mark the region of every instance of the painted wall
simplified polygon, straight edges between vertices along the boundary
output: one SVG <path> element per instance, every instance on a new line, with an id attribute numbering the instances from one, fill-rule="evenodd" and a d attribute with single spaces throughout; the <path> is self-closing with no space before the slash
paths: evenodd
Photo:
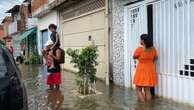
<path id="1" fill-rule="evenodd" d="M 2 25 L 0 25 L 0 40 L 3 40 L 4 34 L 4 26 Z"/>
<path id="2" fill-rule="evenodd" d="M 38 11 L 36 10 L 38 9 L 47 3 L 48 3 L 48 0 L 33 0 L 31 1 L 32 7 L 32 12 Z"/>
<path id="3" fill-rule="evenodd" d="M 6 16 L 4 19 L 3 25 L 4 27 L 3 26 L 4 30 L 4 35 L 2 36 L 7 37 L 8 35 L 8 29 L 9 25 L 12 21 L 12 17 L 10 16 Z"/>
<path id="4" fill-rule="evenodd" d="M 113 48 L 112 52 L 113 62 L 112 60 L 113 76 L 113 80 L 115 84 L 119 85 L 124 86 L 124 54 L 124 5 L 130 2 L 128 1 L 130 0 L 112 0 L 112 42 L 112 48 Z"/>
<path id="5" fill-rule="evenodd" d="M 16 40 L 15 39 L 20 35 L 18 34 L 14 34 L 16 35 L 12 35 L 13 39 L 13 47 L 14 51 L 13 55 L 15 59 L 16 57 L 21 55 L 21 51 L 20 40 L 19 42 Z M 12 43 L 11 44 L 12 46 Z"/>
<path id="6" fill-rule="evenodd" d="M 103 9 L 101 10 L 96 12 L 92 14 L 90 14 L 86 16 L 80 17 L 73 20 L 69 20 L 69 21 L 63 23 L 62 26 L 63 37 L 62 42 L 63 47 L 66 51 L 68 48 L 77 49 L 81 49 L 85 47 L 93 44 L 93 43 L 98 46 L 98 52 L 99 56 L 97 60 L 98 60 L 99 64 L 97 67 L 97 77 L 101 79 L 105 80 L 107 71 L 106 62 L 107 64 L 106 57 L 106 47 L 107 45 L 105 41 L 107 39 L 105 31 L 105 10 Z M 66 55 L 66 63 L 64 64 L 64 68 L 69 70 L 76 71 L 76 70 L 70 62 L 71 59 L 72 58 Z M 89 40 L 89 36 L 91 36 L 91 40 Z"/>
<path id="7" fill-rule="evenodd" d="M 51 11 L 51 12 L 40 18 L 38 18 L 38 32 L 37 30 L 38 40 L 37 38 L 38 42 L 38 48 L 39 50 L 38 51 L 41 56 L 42 44 L 42 38 L 41 31 L 46 30 L 44 29 L 48 29 L 49 24 L 54 24 L 58 25 L 58 15 L 57 11 Z M 49 37 L 51 33 L 50 30 L 48 35 Z"/>

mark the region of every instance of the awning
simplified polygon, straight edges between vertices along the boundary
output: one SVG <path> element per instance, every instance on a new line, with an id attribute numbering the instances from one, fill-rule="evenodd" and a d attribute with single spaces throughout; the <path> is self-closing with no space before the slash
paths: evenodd
<path id="1" fill-rule="evenodd" d="M 18 36 L 20 37 L 15 38 L 16 41 L 20 41 L 31 35 L 36 34 L 36 28 L 33 28 L 24 32 L 20 35 Z"/>

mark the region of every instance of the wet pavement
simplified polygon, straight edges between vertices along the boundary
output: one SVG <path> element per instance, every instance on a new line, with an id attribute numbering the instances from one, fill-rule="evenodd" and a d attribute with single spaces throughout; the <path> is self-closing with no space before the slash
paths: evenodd
<path id="1" fill-rule="evenodd" d="M 97 82 L 97 90 L 103 94 L 98 94 L 85 97 L 85 98 L 77 96 L 75 93 L 76 87 L 75 81 L 75 76 L 74 74 L 69 72 L 63 71 L 62 76 L 63 83 L 62 83 L 60 91 L 49 91 L 47 90 L 48 88 L 45 83 L 46 79 L 46 72 L 44 72 L 42 67 L 40 66 L 33 65 L 31 66 L 20 66 L 24 79 L 25 82 L 27 86 L 29 110 L 194 110 L 194 108 L 167 100 L 161 98 L 157 98 L 150 102 L 145 104 L 139 103 L 138 104 L 137 99 L 133 90 L 127 89 L 122 87 L 114 86 L 115 85 L 107 86 L 103 83 L 105 82 Z"/>

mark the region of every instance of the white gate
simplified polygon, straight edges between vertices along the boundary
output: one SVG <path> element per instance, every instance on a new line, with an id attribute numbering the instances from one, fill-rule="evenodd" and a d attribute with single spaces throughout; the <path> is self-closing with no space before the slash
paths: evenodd
<path id="1" fill-rule="evenodd" d="M 194 46 L 194 19 L 194 0 L 161 0 L 158 2 L 153 4 L 154 32 L 154 41 L 159 53 L 159 58 L 157 66 L 158 67 L 159 79 L 158 91 L 159 95 L 179 101 L 187 103 L 191 103 L 194 104 L 194 95 L 193 97 L 194 89 L 194 50 L 192 50 Z"/>
<path id="2" fill-rule="evenodd" d="M 126 46 L 127 53 L 128 53 L 126 57 L 127 61 L 126 59 L 127 62 L 125 62 L 126 64 L 126 68 L 129 68 L 128 71 L 127 71 L 124 73 L 128 75 L 125 75 L 125 85 L 128 84 L 130 84 L 126 87 L 132 86 L 133 84 L 133 80 L 136 68 L 137 62 L 137 61 L 133 59 L 133 55 L 136 48 L 139 46 L 140 42 L 140 36 L 147 33 L 147 9 L 146 5 L 138 5 L 140 6 L 133 7 L 129 7 L 126 9 L 127 17 L 126 21 L 127 23 L 126 27 L 127 31 L 126 37 L 128 42 L 125 43 L 129 44 Z M 130 79 L 126 78 L 129 77 Z"/>
<path id="3" fill-rule="evenodd" d="M 133 79 L 135 67 L 134 66 L 133 54 L 139 43 L 139 39 L 140 35 L 147 32 L 147 5 L 153 4 L 153 33 L 154 43 L 158 51 L 159 57 L 157 64 L 157 69 L 159 78 L 158 85 L 158 94 L 167 98 L 173 99 L 177 101 L 194 104 L 194 95 L 193 97 L 194 89 L 194 29 L 194 0 L 144 0 L 146 1 L 136 3 L 135 6 L 133 5 L 128 6 L 125 11 L 126 15 L 125 18 L 125 54 L 128 53 L 125 56 L 125 86 L 133 83 L 129 83 L 130 79 Z"/>

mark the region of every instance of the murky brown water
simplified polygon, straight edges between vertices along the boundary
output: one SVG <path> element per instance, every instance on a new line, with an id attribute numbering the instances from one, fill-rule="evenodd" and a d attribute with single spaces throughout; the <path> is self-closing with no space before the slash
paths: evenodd
<path id="1" fill-rule="evenodd" d="M 73 91 L 76 90 L 75 80 L 74 82 L 75 77 L 72 73 L 64 71 L 62 75 L 63 77 L 63 82 L 61 86 L 61 91 L 48 91 L 47 88 L 48 88 L 45 84 L 46 74 L 41 67 L 42 66 L 20 66 L 21 70 L 22 70 L 24 79 L 27 86 L 28 96 L 29 110 L 194 110 L 194 108 L 189 107 L 185 105 L 175 103 L 171 101 L 166 100 L 159 98 L 154 99 L 152 102 L 145 104 L 137 103 L 137 100 L 134 91 L 129 89 L 126 89 L 122 87 L 114 86 L 112 85 L 108 87 L 102 82 L 98 82 L 97 85 L 97 90 L 103 93 L 99 95 L 97 95 L 89 96 L 85 98 L 81 98 L 75 95 Z"/>

